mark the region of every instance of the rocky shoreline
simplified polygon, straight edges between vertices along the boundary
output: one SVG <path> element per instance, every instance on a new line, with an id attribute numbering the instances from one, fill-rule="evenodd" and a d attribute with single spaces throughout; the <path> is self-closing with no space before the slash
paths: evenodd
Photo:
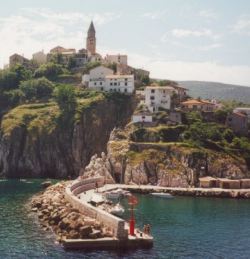
<path id="1" fill-rule="evenodd" d="M 153 188 L 144 188 L 134 187 L 134 186 L 130 188 L 123 188 L 126 190 L 130 191 L 131 193 L 144 194 L 148 194 L 158 192 L 168 193 L 175 196 L 182 196 L 201 197 L 222 198 L 227 198 L 246 199 L 250 199 L 250 188 L 249 190 L 243 189 L 245 190 L 239 189 L 240 190 L 234 189 L 226 189 L 212 188 L 208 189 L 204 188 L 205 189 L 197 188 L 175 188 L 161 187 L 163 188 L 157 190 L 152 187 Z"/>
<path id="2" fill-rule="evenodd" d="M 65 187 L 69 184 L 69 181 L 64 181 L 51 186 L 41 193 L 38 194 L 33 197 L 30 204 L 31 208 L 31 211 L 37 215 L 40 224 L 43 229 L 47 231 L 53 231 L 57 237 L 57 241 L 61 242 L 66 239 L 94 239 L 104 237 L 113 237 L 112 232 L 100 222 L 95 219 L 81 213 L 76 209 L 73 208 L 69 202 L 67 202 L 64 196 Z"/>

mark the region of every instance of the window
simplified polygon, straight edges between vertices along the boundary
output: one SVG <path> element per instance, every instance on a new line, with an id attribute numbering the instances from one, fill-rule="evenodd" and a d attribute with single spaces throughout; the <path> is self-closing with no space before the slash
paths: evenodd
<path id="1" fill-rule="evenodd" d="M 155 97 L 154 96 L 150 96 L 150 100 L 155 100 Z"/>
<path id="2" fill-rule="evenodd" d="M 125 82 L 125 86 L 127 86 L 127 82 Z"/>
<path id="3" fill-rule="evenodd" d="M 114 84 L 111 82 L 110 85 L 111 86 Z"/>
<path id="4" fill-rule="evenodd" d="M 115 81 L 114 86 L 117 86 L 117 83 Z"/>
<path id="5" fill-rule="evenodd" d="M 101 87 L 101 91 L 105 90 L 103 89 L 105 88 Z"/>
<path id="6" fill-rule="evenodd" d="M 96 82 L 94 84 L 96 87 Z"/>
<path id="7" fill-rule="evenodd" d="M 155 93 L 155 90 L 153 89 L 151 89 L 151 93 Z"/>
<path id="8" fill-rule="evenodd" d="M 102 82 L 100 82 L 100 85 L 102 85 Z"/>
<path id="9" fill-rule="evenodd" d="M 124 90 L 125 94 L 127 92 L 127 88 L 125 88 Z"/>

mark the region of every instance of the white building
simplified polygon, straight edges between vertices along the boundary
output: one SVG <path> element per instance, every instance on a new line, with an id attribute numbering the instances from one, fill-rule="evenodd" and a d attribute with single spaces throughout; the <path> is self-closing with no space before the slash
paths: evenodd
<path id="1" fill-rule="evenodd" d="M 149 123 L 153 122 L 153 118 L 152 114 L 143 112 L 135 114 L 132 117 L 132 122 L 135 123 Z"/>
<path id="2" fill-rule="evenodd" d="M 39 65 L 42 64 L 46 63 L 47 59 L 47 55 L 43 52 L 45 51 L 40 51 L 38 52 L 33 54 L 32 57 L 33 55 L 33 60 L 37 62 Z"/>
<path id="3" fill-rule="evenodd" d="M 105 91 L 110 91 L 128 93 L 133 93 L 134 89 L 134 76 L 132 75 L 114 75 L 114 73 L 112 69 L 107 68 L 103 66 L 100 66 L 90 70 L 89 74 L 87 74 L 83 75 L 82 81 L 83 85 L 92 89 L 100 90 Z"/>
<path id="4" fill-rule="evenodd" d="M 134 89 L 134 75 L 109 75 L 107 76 L 106 77 L 106 85 L 105 91 L 113 91 L 127 93 L 133 93 Z"/>
<path id="5" fill-rule="evenodd" d="M 176 92 L 174 88 L 170 87 L 153 86 L 149 86 L 145 88 L 145 103 L 148 108 L 151 112 L 158 111 L 160 107 L 168 110 L 170 110 L 171 106 L 171 96 Z"/>
<path id="6" fill-rule="evenodd" d="M 117 54 L 119 55 L 106 55 L 105 60 L 108 63 L 113 63 L 127 65 L 127 55 L 123 55 Z"/>
<path id="7" fill-rule="evenodd" d="M 245 113 L 247 115 L 249 123 L 250 121 L 250 108 L 248 107 L 238 107 L 234 109 L 233 112 L 234 112 L 238 113 L 236 112 Z"/>

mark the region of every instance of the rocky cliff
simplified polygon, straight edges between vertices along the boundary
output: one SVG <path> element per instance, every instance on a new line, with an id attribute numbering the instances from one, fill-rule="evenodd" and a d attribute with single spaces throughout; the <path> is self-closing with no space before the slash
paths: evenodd
<path id="1" fill-rule="evenodd" d="M 198 182 L 199 177 L 208 175 L 218 177 L 225 177 L 235 179 L 245 178 L 250 176 L 246 163 L 243 159 L 231 156 L 227 154 L 199 148 L 192 148 L 182 143 L 137 143 L 128 140 L 123 131 L 119 130 L 114 130 L 108 143 L 107 154 L 107 158 L 109 162 L 105 164 L 105 170 L 99 171 L 111 175 L 115 182 L 130 184 L 149 184 L 173 187 L 181 187 L 198 186 Z M 86 173 L 89 174 L 89 166 Z M 98 162 L 98 158 L 95 160 Z M 91 164 L 96 164 L 92 162 Z"/>
<path id="2" fill-rule="evenodd" d="M 79 100 L 78 110 L 73 124 L 69 123 L 59 124 L 60 112 L 58 106 L 54 103 L 22 105 L 12 110 L 4 116 L 1 123 L 0 142 L 0 177 L 43 177 L 64 178 L 78 176 L 80 168 L 87 166 L 92 155 L 106 150 L 106 146 L 111 132 L 114 127 L 124 125 L 130 118 L 135 102 L 134 97 L 124 96 L 112 96 L 108 98 L 102 95 L 90 100 Z"/>

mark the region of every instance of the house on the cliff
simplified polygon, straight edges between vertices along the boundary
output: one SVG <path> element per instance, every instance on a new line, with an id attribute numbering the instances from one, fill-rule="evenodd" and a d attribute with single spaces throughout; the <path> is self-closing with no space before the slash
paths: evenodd
<path id="1" fill-rule="evenodd" d="M 30 67 L 30 60 L 21 55 L 17 54 L 14 54 L 10 56 L 9 59 L 9 66 L 10 68 L 13 67 L 18 64 L 23 65 L 25 67 Z"/>
<path id="2" fill-rule="evenodd" d="M 132 122 L 135 123 L 152 123 L 153 121 L 153 114 L 147 111 L 138 111 L 140 112 L 135 112 L 132 117 Z"/>
<path id="3" fill-rule="evenodd" d="M 246 114 L 248 118 L 248 122 L 250 122 L 250 108 L 248 107 L 238 107 L 234 109 L 234 112 L 238 112 Z"/>
<path id="4" fill-rule="evenodd" d="M 161 108 L 168 110 L 170 110 L 171 106 L 171 98 L 176 92 L 176 91 L 173 87 L 167 86 L 147 86 L 145 89 L 145 103 L 147 107 L 151 112 L 155 112 L 159 110 Z"/>
<path id="5" fill-rule="evenodd" d="M 89 71 L 89 74 L 84 74 L 82 78 L 82 84 L 86 87 L 90 89 L 103 91 L 112 92 L 116 92 L 127 93 L 132 94 L 134 91 L 134 76 L 132 75 L 124 75 L 114 74 L 114 71 L 111 69 L 103 66 L 99 66 L 95 68 L 94 68 Z"/>
<path id="6" fill-rule="evenodd" d="M 231 114 L 229 114 L 226 120 L 226 125 L 232 129 L 236 134 L 245 135 L 247 135 L 248 131 L 248 118 L 246 114 L 241 112 L 234 112 Z"/>
<path id="7" fill-rule="evenodd" d="M 196 99 L 189 99 L 189 100 L 182 102 L 181 105 L 182 109 L 186 111 L 192 111 L 209 112 L 214 112 L 215 108 L 216 110 L 216 106 L 215 104 L 211 102 L 206 100 Z"/>

